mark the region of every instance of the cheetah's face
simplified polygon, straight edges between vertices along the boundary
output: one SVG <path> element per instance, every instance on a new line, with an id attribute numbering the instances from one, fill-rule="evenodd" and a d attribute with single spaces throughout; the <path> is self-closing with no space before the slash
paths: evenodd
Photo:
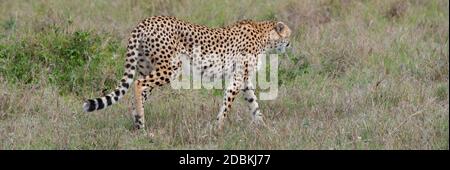
<path id="1" fill-rule="evenodd" d="M 278 52 L 284 53 L 286 49 L 286 48 L 290 47 L 290 43 L 289 40 L 291 32 L 291 31 L 287 25 L 282 22 L 277 22 L 279 23 L 276 23 L 273 29 L 269 33 L 269 41 L 268 48 L 270 49 L 274 49 Z"/>

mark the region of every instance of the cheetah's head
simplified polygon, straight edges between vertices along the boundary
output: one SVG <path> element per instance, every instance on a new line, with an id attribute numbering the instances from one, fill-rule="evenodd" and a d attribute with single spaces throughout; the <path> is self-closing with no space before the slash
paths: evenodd
<path id="1" fill-rule="evenodd" d="M 277 53 L 278 52 L 284 53 L 286 49 L 290 47 L 290 43 L 289 40 L 291 32 L 290 28 L 284 23 L 282 22 L 277 22 L 273 28 L 269 32 L 269 41 L 268 48 L 271 49 L 276 49 Z"/>

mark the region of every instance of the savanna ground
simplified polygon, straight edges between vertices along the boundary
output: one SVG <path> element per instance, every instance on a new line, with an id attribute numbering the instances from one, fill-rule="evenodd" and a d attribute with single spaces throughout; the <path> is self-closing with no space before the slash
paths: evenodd
<path id="1" fill-rule="evenodd" d="M 210 1 L 202 0 L 188 1 L 100 0 L 96 1 L 84 0 L 71 1 L 53 0 L 0 0 L 0 149 L 449 149 L 449 2 L 445 0 L 392 0 L 368 1 L 334 0 L 302 1 L 293 0 L 265 1 Z M 250 125 L 251 118 L 243 99 L 236 100 L 223 134 L 216 136 L 213 132 L 214 121 L 222 99 L 221 92 L 217 90 L 173 90 L 169 87 L 156 89 L 146 106 L 146 131 L 133 131 L 130 113 L 131 92 L 127 94 L 119 103 L 107 109 L 92 113 L 82 113 L 82 100 L 101 95 L 103 90 L 113 89 L 123 71 L 124 55 L 128 33 L 140 20 L 153 15 L 170 15 L 195 23 L 216 27 L 226 25 L 245 18 L 259 20 L 275 19 L 286 22 L 293 31 L 293 50 L 279 58 L 279 91 L 277 100 L 259 102 L 267 123 L 267 128 L 256 129 Z"/>

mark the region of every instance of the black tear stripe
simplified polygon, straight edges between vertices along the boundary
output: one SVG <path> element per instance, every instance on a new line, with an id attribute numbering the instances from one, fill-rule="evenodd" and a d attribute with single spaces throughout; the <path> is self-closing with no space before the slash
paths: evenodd
<path id="1" fill-rule="evenodd" d="M 101 98 L 97 98 L 96 101 L 97 99 L 97 103 L 98 105 L 97 110 L 99 110 L 104 108 L 104 104 Z"/>
<path id="2" fill-rule="evenodd" d="M 91 99 L 90 99 L 86 102 L 88 102 L 88 106 L 89 106 L 87 111 L 90 112 L 95 110 L 96 106 L 95 101 Z"/>
<path id="3" fill-rule="evenodd" d="M 111 97 L 109 96 L 105 96 L 105 97 L 107 101 L 107 106 L 113 105 L 112 104 Z"/>

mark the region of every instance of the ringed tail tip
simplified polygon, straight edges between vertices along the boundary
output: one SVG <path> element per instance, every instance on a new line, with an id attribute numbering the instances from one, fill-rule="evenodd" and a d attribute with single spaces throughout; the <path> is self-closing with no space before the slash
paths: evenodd
<path id="1" fill-rule="evenodd" d="M 95 101 L 94 101 L 90 99 L 86 101 L 85 101 L 83 105 L 83 108 L 84 112 L 91 112 L 95 110 Z"/>

